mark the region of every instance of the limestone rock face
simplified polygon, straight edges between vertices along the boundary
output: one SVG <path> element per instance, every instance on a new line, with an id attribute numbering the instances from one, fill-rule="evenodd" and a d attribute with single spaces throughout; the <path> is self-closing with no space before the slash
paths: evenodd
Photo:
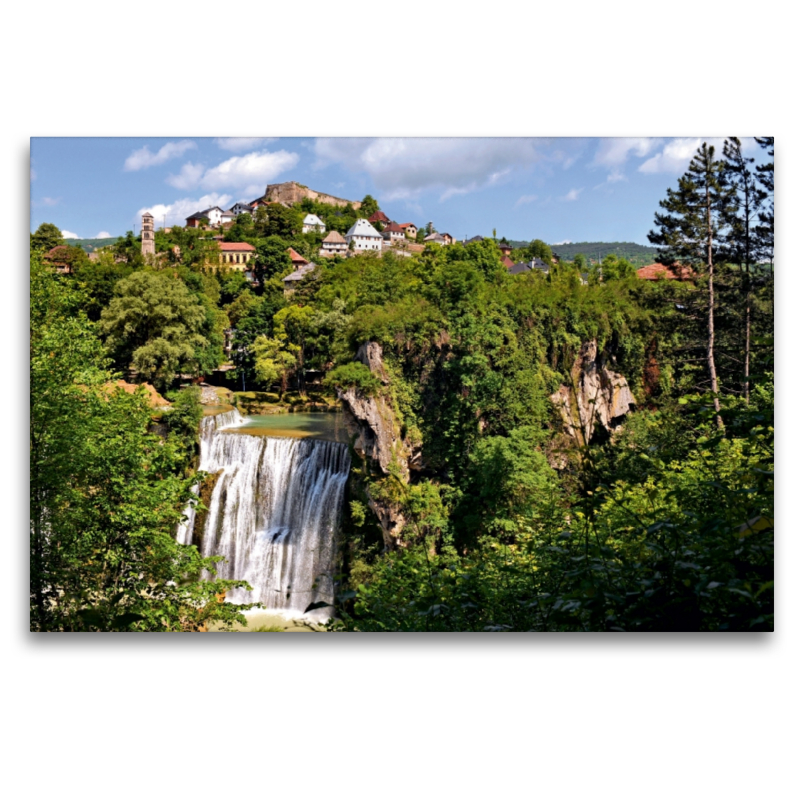
<path id="1" fill-rule="evenodd" d="M 609 433 L 620 424 L 624 418 L 635 406 L 636 401 L 624 377 L 606 367 L 604 358 L 598 355 L 597 341 L 592 340 L 583 344 L 572 369 L 572 386 L 562 385 L 550 398 L 560 411 L 566 433 L 583 445 L 588 444 L 600 428 Z"/>
<path id="2" fill-rule="evenodd" d="M 357 436 L 353 447 L 357 454 L 370 460 L 373 466 L 378 468 L 383 475 L 389 475 L 389 465 L 393 460 L 399 468 L 403 479 L 408 480 L 408 453 L 404 442 L 400 436 L 395 416 L 385 397 L 374 397 L 363 394 L 359 389 L 352 387 L 344 391 L 337 390 L 338 397 L 342 401 L 345 421 L 351 434 Z M 356 358 L 386 385 L 389 381 L 384 365 L 381 345 L 375 342 L 368 342 L 360 346 Z"/>
<path id="3" fill-rule="evenodd" d="M 353 446 L 354 452 L 368 462 L 371 472 L 379 477 L 388 477 L 393 472 L 405 484 L 409 478 L 409 460 L 413 458 L 413 453 L 401 435 L 395 415 L 388 400 L 381 396 L 374 397 L 366 395 L 356 388 L 351 388 L 345 390 L 337 389 L 337 395 L 342 403 L 345 422 L 351 435 L 356 437 Z M 393 547 L 405 523 L 405 519 L 396 503 L 373 495 L 368 492 L 369 505 L 380 521 L 386 546 Z M 360 345 L 356 358 L 387 386 L 390 381 L 383 363 L 382 347 L 374 341 Z"/>

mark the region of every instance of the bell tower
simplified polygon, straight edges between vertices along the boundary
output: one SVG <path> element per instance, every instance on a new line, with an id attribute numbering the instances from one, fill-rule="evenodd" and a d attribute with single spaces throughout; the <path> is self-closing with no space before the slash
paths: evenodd
<path id="1" fill-rule="evenodd" d="M 155 255 L 154 224 L 154 216 L 148 212 L 145 212 L 142 217 L 141 246 L 141 251 L 143 256 L 151 255 Z"/>

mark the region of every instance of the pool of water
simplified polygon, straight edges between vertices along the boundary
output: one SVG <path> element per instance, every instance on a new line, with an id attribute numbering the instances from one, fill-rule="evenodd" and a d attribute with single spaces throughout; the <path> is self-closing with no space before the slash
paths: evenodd
<path id="1" fill-rule="evenodd" d="M 225 432 L 276 437 L 311 438 L 347 443 L 349 439 L 342 413 L 294 413 L 248 416 L 244 425 L 225 430 Z"/>

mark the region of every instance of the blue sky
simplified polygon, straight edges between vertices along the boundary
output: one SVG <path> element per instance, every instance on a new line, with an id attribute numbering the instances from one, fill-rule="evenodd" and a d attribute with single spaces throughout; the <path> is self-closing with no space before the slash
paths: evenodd
<path id="1" fill-rule="evenodd" d="M 236 138 L 31 138 L 31 231 L 44 221 L 55 223 L 67 237 L 119 236 L 139 225 L 140 213 L 150 209 L 159 224 L 182 224 L 187 215 L 216 204 L 228 209 L 236 201 L 261 197 L 267 184 L 295 180 L 320 191 L 355 200 L 372 193 L 389 217 L 399 222 L 428 223 L 459 238 L 493 233 L 522 241 L 540 238 L 552 244 L 567 241 L 630 241 L 646 244 L 658 203 L 685 169 L 703 138 Z M 762 152 L 752 139 L 742 138 L 746 150 L 760 161 Z M 705 137 L 721 154 L 722 139 Z"/>

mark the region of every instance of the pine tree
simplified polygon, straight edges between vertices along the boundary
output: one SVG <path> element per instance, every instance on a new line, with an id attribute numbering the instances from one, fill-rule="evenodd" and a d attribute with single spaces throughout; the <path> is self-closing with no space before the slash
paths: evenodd
<path id="1" fill-rule="evenodd" d="M 666 213 L 655 213 L 655 223 L 659 228 L 647 234 L 649 241 L 662 249 L 657 261 L 666 265 L 678 264 L 682 267 L 691 266 L 706 273 L 708 280 L 708 308 L 707 361 L 718 427 L 723 427 L 720 412 L 719 390 L 714 349 L 715 332 L 714 325 L 715 300 L 714 289 L 714 264 L 719 261 L 718 248 L 722 214 L 729 203 L 730 191 L 724 186 L 723 163 L 714 159 L 714 147 L 704 142 L 691 161 L 686 173 L 678 180 L 678 189 L 667 189 L 667 198 L 659 203 Z"/>
<path id="2" fill-rule="evenodd" d="M 761 224 L 757 227 L 756 231 L 763 254 L 772 264 L 774 249 L 774 161 L 756 167 L 759 181 L 767 193 L 767 200 L 764 211 L 759 214 L 759 220 Z M 759 145 L 766 150 L 768 155 L 774 159 L 774 137 L 755 137 Z"/>
<path id="3" fill-rule="evenodd" d="M 729 203 L 724 210 L 723 219 L 726 225 L 721 251 L 726 260 L 741 267 L 745 310 L 744 378 L 743 389 L 745 400 L 749 403 L 750 385 L 751 320 L 752 310 L 752 268 L 759 254 L 758 239 L 756 232 L 756 221 L 767 195 L 757 184 L 757 174 L 749 167 L 755 159 L 743 157 L 740 139 L 731 137 L 724 142 L 724 178 L 731 192 Z"/>

